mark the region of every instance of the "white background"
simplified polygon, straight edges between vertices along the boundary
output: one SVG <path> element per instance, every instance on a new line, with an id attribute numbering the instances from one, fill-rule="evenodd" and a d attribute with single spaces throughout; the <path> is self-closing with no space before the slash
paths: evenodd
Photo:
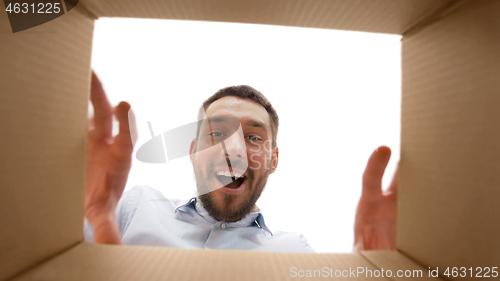
<path id="1" fill-rule="evenodd" d="M 250 85 L 263 93 L 277 110 L 280 120 L 278 143 L 280 154 L 278 170 L 269 177 L 268 183 L 257 204 L 263 213 L 270 231 L 287 231 L 302 233 L 317 252 L 351 252 L 353 243 L 353 229 L 355 210 L 361 191 L 361 176 L 369 156 L 380 145 L 388 145 L 394 152 L 383 180 L 385 188 L 389 184 L 399 158 L 401 49 L 400 36 L 368 33 L 244 24 L 134 19 L 99 19 L 96 25 L 93 50 L 92 66 L 102 81 L 112 104 L 116 105 L 122 100 L 129 101 L 136 115 L 139 134 L 136 149 L 151 138 L 147 121 L 151 122 L 156 135 L 196 120 L 197 111 L 202 102 L 220 88 L 243 84 Z M 126 189 L 136 185 L 147 185 L 163 192 L 168 198 L 189 198 L 197 190 L 188 156 L 165 164 L 147 164 L 134 160 Z"/>

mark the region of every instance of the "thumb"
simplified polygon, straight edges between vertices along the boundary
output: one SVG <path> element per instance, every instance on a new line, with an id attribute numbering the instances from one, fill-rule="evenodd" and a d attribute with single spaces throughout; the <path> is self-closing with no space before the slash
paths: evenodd
<path id="1" fill-rule="evenodd" d="M 387 190 L 388 193 L 396 193 L 398 189 L 398 183 L 399 173 L 399 169 L 400 163 L 398 162 L 396 169 L 394 173 L 393 178 L 389 187 Z"/>
<path id="2" fill-rule="evenodd" d="M 119 105 L 115 107 L 114 111 L 116 117 L 119 122 L 119 132 L 115 139 L 115 143 L 121 146 L 127 147 L 132 149 L 137 139 L 137 135 L 135 121 L 135 117 L 131 109 L 131 105 L 126 102 L 122 101 Z"/>
<path id="3" fill-rule="evenodd" d="M 391 151 L 389 147 L 385 146 L 381 146 L 373 152 L 369 159 L 365 170 L 363 174 L 362 185 L 362 197 L 372 198 L 376 198 L 382 194 L 382 178 L 386 167 L 389 161 L 391 155 Z"/>

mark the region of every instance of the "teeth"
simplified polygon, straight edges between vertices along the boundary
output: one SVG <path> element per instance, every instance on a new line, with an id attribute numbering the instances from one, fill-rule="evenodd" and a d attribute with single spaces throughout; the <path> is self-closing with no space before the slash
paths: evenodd
<path id="1" fill-rule="evenodd" d="M 221 176 L 232 177 L 231 173 L 228 171 L 220 171 L 216 173 L 217 175 Z M 237 179 L 243 177 L 243 175 L 239 173 L 235 172 L 234 173 L 234 177 Z"/>

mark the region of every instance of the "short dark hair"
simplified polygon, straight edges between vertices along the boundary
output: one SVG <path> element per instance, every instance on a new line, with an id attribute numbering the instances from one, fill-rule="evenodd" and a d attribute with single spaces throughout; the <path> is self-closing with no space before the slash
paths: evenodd
<path id="1" fill-rule="evenodd" d="M 203 103 L 199 110 L 198 115 L 198 120 L 202 120 L 204 117 L 204 113 L 212 103 L 221 98 L 228 96 L 233 96 L 238 97 L 244 99 L 248 99 L 257 103 L 264 107 L 268 113 L 271 121 L 272 143 L 273 150 L 277 144 L 277 136 L 279 124 L 279 118 L 276 111 L 272 105 L 262 93 L 251 87 L 246 85 L 240 85 L 238 86 L 233 86 L 224 88 L 219 90 L 214 94 L 206 100 Z M 198 139 L 200 128 L 198 124 L 198 126 L 196 135 Z"/>

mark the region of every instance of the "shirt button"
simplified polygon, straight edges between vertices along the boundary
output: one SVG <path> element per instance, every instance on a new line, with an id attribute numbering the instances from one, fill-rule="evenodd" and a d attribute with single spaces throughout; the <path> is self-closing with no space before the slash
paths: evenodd
<path id="1" fill-rule="evenodd" d="M 200 208 L 201 206 L 200 202 L 197 202 L 196 205 L 196 207 Z"/>
<path id="2" fill-rule="evenodd" d="M 225 229 L 226 228 L 226 224 L 224 223 L 223 222 L 220 226 L 221 229 Z"/>

